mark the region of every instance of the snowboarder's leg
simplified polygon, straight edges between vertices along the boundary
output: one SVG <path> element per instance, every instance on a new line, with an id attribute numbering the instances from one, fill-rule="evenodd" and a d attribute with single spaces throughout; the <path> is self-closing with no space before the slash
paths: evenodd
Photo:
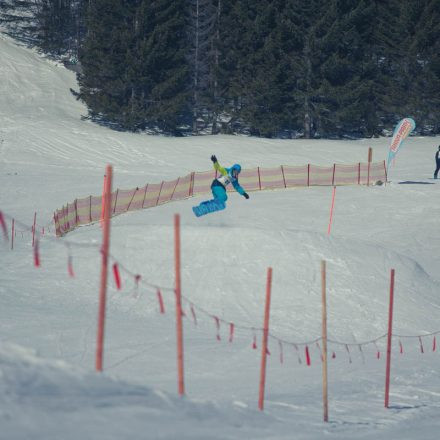
<path id="1" fill-rule="evenodd" d="M 212 188 L 212 192 L 215 201 L 225 204 L 225 203 L 227 200 L 227 194 L 225 188 L 221 186 L 215 186 Z"/>
<path id="2" fill-rule="evenodd" d="M 219 186 L 215 186 L 212 188 L 212 192 L 214 199 L 203 202 L 199 205 L 192 208 L 194 213 L 198 217 L 216 211 L 225 209 L 226 205 L 225 204 L 227 197 L 226 191 L 223 187 Z"/>
<path id="3" fill-rule="evenodd" d="M 438 174 L 440 170 L 440 164 L 438 164 L 434 173 L 434 179 L 437 179 Z"/>

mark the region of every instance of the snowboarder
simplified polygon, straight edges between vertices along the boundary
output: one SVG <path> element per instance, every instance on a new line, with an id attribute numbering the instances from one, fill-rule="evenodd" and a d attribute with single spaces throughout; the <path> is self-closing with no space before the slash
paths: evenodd
<path id="1" fill-rule="evenodd" d="M 435 157 L 436 163 L 436 169 L 434 173 L 434 179 L 437 179 L 438 173 L 440 170 L 440 144 L 436 153 Z"/>
<path id="2" fill-rule="evenodd" d="M 211 155 L 211 160 L 214 166 L 214 169 L 220 173 L 220 176 L 214 179 L 211 185 L 211 189 L 214 199 L 203 202 L 199 205 L 192 208 L 197 217 L 216 211 L 224 209 L 226 207 L 225 203 L 227 199 L 226 187 L 231 183 L 236 191 L 247 199 L 249 199 L 249 196 L 241 186 L 238 181 L 238 176 L 241 171 L 241 167 L 239 164 L 235 164 L 230 168 L 224 168 L 219 164 L 215 155 Z"/>

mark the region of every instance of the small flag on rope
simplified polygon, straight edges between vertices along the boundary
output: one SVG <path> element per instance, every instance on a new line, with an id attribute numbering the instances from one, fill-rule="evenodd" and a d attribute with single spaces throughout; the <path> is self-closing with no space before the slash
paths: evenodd
<path id="1" fill-rule="evenodd" d="M 133 294 L 133 298 L 138 298 L 139 294 L 139 283 L 141 279 L 141 275 L 137 274 L 135 277 L 134 282 L 135 280 L 135 286 Z"/>
<path id="2" fill-rule="evenodd" d="M 307 345 L 305 346 L 305 350 L 306 362 L 307 366 L 310 366 L 311 365 L 311 361 L 309 351 L 309 349 Z"/>
<path id="3" fill-rule="evenodd" d="M 374 344 L 376 348 L 377 353 L 376 354 L 376 358 L 379 359 L 380 359 L 380 351 L 375 341 Z"/>
<path id="4" fill-rule="evenodd" d="M 284 361 L 283 350 L 283 346 L 281 341 L 277 341 L 279 342 L 280 360 L 280 362 L 282 365 Z"/>
<path id="5" fill-rule="evenodd" d="M 0 224 L 2 228 L 3 233 L 5 240 L 9 241 L 8 240 L 8 233 L 6 225 L 4 218 L 4 217 L 1 211 L 0 212 Z"/>
<path id="6" fill-rule="evenodd" d="M 299 365 L 300 364 L 302 364 L 302 362 L 299 352 L 298 348 L 296 344 L 293 344 L 294 347 L 297 355 Z"/>
<path id="7" fill-rule="evenodd" d="M 352 362 L 351 356 L 348 345 L 346 344 L 345 343 L 345 347 L 348 354 L 349 360 L 350 365 Z"/>
<path id="8" fill-rule="evenodd" d="M 229 334 L 229 342 L 231 343 L 233 340 L 234 330 L 235 326 L 234 323 L 230 323 L 229 326 L 230 331 Z"/>
<path id="9" fill-rule="evenodd" d="M 252 347 L 253 349 L 257 349 L 257 342 L 255 330 L 253 328 L 253 340 Z"/>
<path id="10" fill-rule="evenodd" d="M 400 340 L 399 341 L 399 348 L 400 354 L 403 354 L 403 346 Z"/>
<path id="11" fill-rule="evenodd" d="M 164 314 L 165 312 L 164 304 L 162 295 L 160 289 L 157 289 L 157 295 L 159 303 L 160 311 L 161 314 Z"/>
<path id="12" fill-rule="evenodd" d="M 216 329 L 217 331 L 216 338 L 219 342 L 221 340 L 220 333 L 219 334 L 220 330 L 220 322 L 218 317 L 216 316 L 214 316 L 214 317 L 216 324 Z"/>
<path id="13" fill-rule="evenodd" d="M 190 309 L 191 309 L 191 313 L 193 318 L 194 324 L 195 325 L 197 326 L 197 319 L 193 304 L 191 304 Z"/>
<path id="14" fill-rule="evenodd" d="M 320 353 L 320 357 L 322 362 L 324 361 L 322 350 L 320 345 L 319 342 L 316 342 L 316 345 Z"/>
<path id="15" fill-rule="evenodd" d="M 121 282 L 118 265 L 119 264 L 115 263 L 113 265 L 113 271 L 115 283 L 118 290 L 122 289 L 121 288 Z"/>
<path id="16" fill-rule="evenodd" d="M 421 337 L 419 336 L 420 347 L 421 353 L 424 353 L 424 349 Z"/>

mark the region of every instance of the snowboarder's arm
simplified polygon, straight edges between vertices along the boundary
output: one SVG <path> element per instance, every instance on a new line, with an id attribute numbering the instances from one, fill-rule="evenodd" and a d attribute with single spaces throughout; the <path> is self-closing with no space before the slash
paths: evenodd
<path id="1" fill-rule="evenodd" d="M 219 172 L 223 175 L 227 175 L 227 173 L 226 169 L 219 164 L 217 160 L 215 163 L 214 161 L 214 169 Z"/>
<path id="2" fill-rule="evenodd" d="M 232 183 L 233 186 L 236 191 L 241 195 L 245 196 L 245 194 L 248 195 L 247 194 L 243 188 L 239 183 L 238 180 L 233 180 Z M 245 197 L 247 198 L 249 197 Z"/>

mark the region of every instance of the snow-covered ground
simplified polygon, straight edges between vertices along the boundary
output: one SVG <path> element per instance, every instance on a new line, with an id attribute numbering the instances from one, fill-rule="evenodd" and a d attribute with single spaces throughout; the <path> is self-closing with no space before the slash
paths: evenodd
<path id="1" fill-rule="evenodd" d="M 210 156 L 215 153 L 224 166 L 239 162 L 243 167 L 366 162 L 369 147 L 373 147 L 375 161 L 386 159 L 389 138 L 354 141 L 301 140 L 273 140 L 234 136 L 171 138 L 116 132 L 80 119 L 87 111 L 70 93 L 69 88 L 77 89 L 73 73 L 0 35 L 0 210 L 30 226 L 37 211 L 38 230 L 46 229 L 40 241 L 41 268 L 33 268 L 31 234 L 18 224 L 13 251 L 7 243 L 0 245 L 0 439 L 9 439 L 318 439 L 437 439 L 440 426 L 440 381 L 438 370 L 440 352 L 432 350 L 433 336 L 422 337 L 423 355 L 418 338 L 393 338 L 390 408 L 384 409 L 385 339 L 369 344 L 344 346 L 369 341 L 386 334 L 390 269 L 396 270 L 394 333 L 411 337 L 440 331 L 440 220 L 439 186 L 432 177 L 439 138 L 408 138 L 389 175 L 391 182 L 385 186 L 337 188 L 332 232 L 327 234 L 332 187 L 317 187 L 251 193 L 249 201 L 232 193 L 226 210 L 196 220 L 190 208 L 204 198 L 198 197 L 116 217 L 112 221 L 111 254 L 133 274 L 141 274 L 143 282 L 136 291 L 134 278 L 122 270 L 123 288 L 117 292 L 110 277 L 103 374 L 94 371 L 101 234 L 99 225 L 83 227 L 58 240 L 46 232 L 54 210 L 77 198 L 100 194 L 105 164 L 114 165 L 114 188 L 127 189 L 211 168 Z M 182 287 L 187 315 L 184 321 L 185 365 L 185 398 L 177 395 L 173 291 L 162 288 L 166 312 L 160 315 L 155 290 L 144 283 L 168 287 L 174 286 L 173 214 L 182 216 Z M 337 357 L 329 363 L 329 423 L 322 423 L 321 366 L 318 346 L 309 343 L 312 365 L 305 366 L 304 346 L 282 344 L 284 360 L 281 364 L 278 338 L 291 343 L 312 341 L 320 336 L 321 324 L 320 260 L 327 260 L 328 337 L 343 344 L 328 344 Z M 252 350 L 253 328 L 262 328 L 266 277 L 268 266 L 273 267 L 271 327 L 264 413 L 257 409 L 262 332 L 256 331 L 258 350 Z M 214 315 L 236 325 L 233 344 L 228 342 L 229 328 L 222 323 L 218 342 Z M 68 277 L 67 261 L 71 255 L 75 277 Z M 188 301 L 195 305 L 198 325 L 194 325 Z M 403 354 L 399 354 L 399 339 L 403 345 Z"/>

